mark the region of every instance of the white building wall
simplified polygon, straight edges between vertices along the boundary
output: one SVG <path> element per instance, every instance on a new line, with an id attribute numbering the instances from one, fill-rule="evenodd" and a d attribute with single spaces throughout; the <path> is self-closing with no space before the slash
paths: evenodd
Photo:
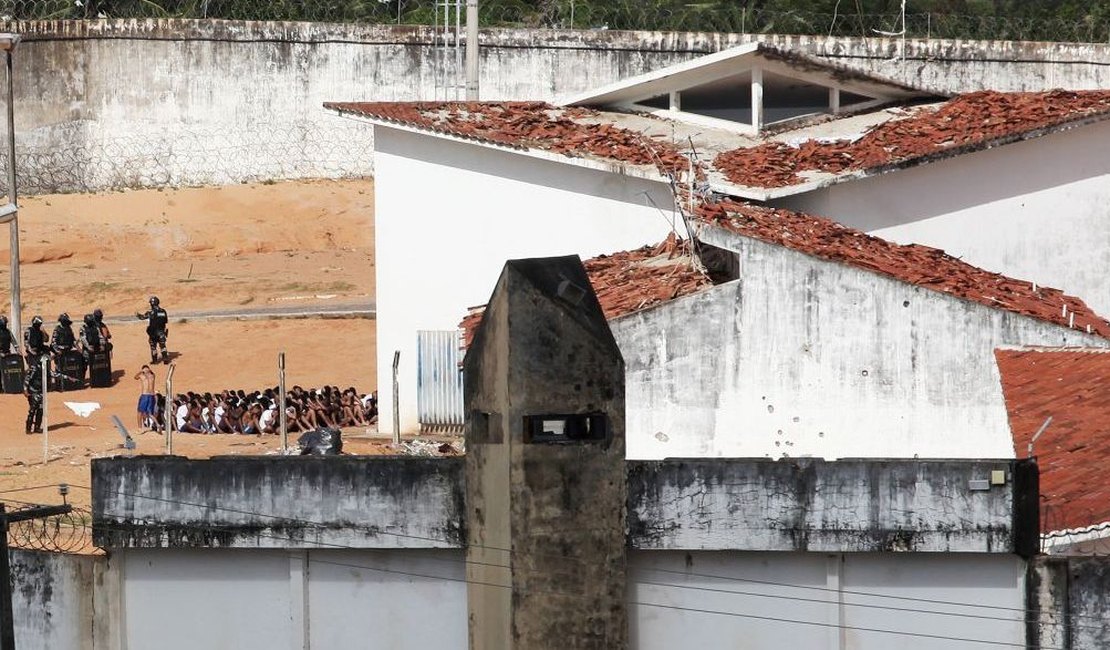
<path id="1" fill-rule="evenodd" d="M 956 641 L 962 639 L 1024 647 L 1024 562 L 1013 555 L 907 554 L 863 554 L 676 552 L 632 552 L 629 559 L 630 645 L 637 650 L 671 649 L 689 645 L 690 639 L 698 639 L 698 647 L 778 650 L 785 647 L 813 650 L 946 650 L 983 645 Z"/>
<path id="2" fill-rule="evenodd" d="M 307 551 L 191 549 L 127 550 L 113 552 L 123 563 L 123 620 L 128 648 L 236 650 L 244 648 L 365 648 L 465 650 L 467 635 L 465 565 L 462 550 L 418 551 L 317 550 Z"/>
<path id="3" fill-rule="evenodd" d="M 401 428 L 404 433 L 417 429 L 416 396 L 416 331 L 422 329 L 455 329 L 468 307 L 485 304 L 507 259 L 578 254 L 584 258 L 659 242 L 671 231 L 672 194 L 666 184 L 568 165 L 393 129 L 377 127 L 375 164 L 378 384 L 383 431 L 392 427 L 392 364 L 394 351 L 401 351 L 399 376 Z M 644 195 L 666 211 L 662 214 Z"/>
<path id="4" fill-rule="evenodd" d="M 955 638 L 1021 645 L 1024 638 L 1024 562 L 1012 555 L 901 553 L 825 554 L 821 553 L 630 551 L 628 588 L 630 647 L 639 650 L 680 648 L 696 637 L 704 648 L 842 650 L 935 650 L 960 647 Z M 365 648 L 466 650 L 467 644 L 465 565 L 462 551 L 408 551 L 310 550 L 306 572 L 303 551 L 194 549 L 128 550 L 113 554 L 122 559 L 124 606 L 118 622 L 126 629 L 125 648 L 193 649 L 288 648 Z M 895 634 L 868 631 L 864 628 L 907 633 Z"/>
<path id="5" fill-rule="evenodd" d="M 704 229 L 703 241 L 739 252 L 741 279 L 610 322 L 626 363 L 626 434 L 628 458 L 645 460 L 684 457 L 764 457 L 1011 458 L 1015 455 L 993 350 L 1004 345 L 1088 345 L 1108 348 L 1110 341 L 918 287 L 883 276 L 714 229 Z"/>
<path id="6" fill-rule="evenodd" d="M 1063 290 L 1084 299 L 1096 312 L 1110 316 L 1110 283 L 1106 279 L 1106 269 L 1110 268 L 1110 157 L 1105 153 L 1110 142 L 1110 123 L 1105 122 L 839 185 L 774 202 L 779 206 L 826 216 L 898 243 L 917 243 L 940 248 L 976 266 Z"/>

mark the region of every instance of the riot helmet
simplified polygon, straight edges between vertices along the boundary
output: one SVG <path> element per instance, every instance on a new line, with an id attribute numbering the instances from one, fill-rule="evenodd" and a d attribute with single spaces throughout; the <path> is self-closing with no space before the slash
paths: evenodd
<path id="1" fill-rule="evenodd" d="M 95 324 L 95 320 L 93 314 L 86 314 L 83 318 L 84 323 L 91 326 Z"/>
<path id="2" fill-rule="evenodd" d="M 100 308 L 96 308 L 93 313 L 93 317 L 99 324 L 103 319 L 103 312 Z"/>
<path id="3" fill-rule="evenodd" d="M 41 316 L 36 315 L 32 318 L 31 325 L 33 327 L 38 327 L 43 324 L 43 320 Z"/>
<path id="4" fill-rule="evenodd" d="M 63 325 L 68 325 L 72 322 L 68 313 L 61 313 L 58 318 L 58 322 Z"/>
<path id="5" fill-rule="evenodd" d="M 157 296 L 151 296 L 149 300 L 149 303 L 152 308 L 156 308 L 160 305 L 159 300 Z"/>

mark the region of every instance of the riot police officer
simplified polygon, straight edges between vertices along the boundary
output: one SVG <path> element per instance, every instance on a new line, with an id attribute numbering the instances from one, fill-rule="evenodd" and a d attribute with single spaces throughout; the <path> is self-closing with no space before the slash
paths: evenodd
<path id="1" fill-rule="evenodd" d="M 90 363 L 92 353 L 100 351 L 103 347 L 103 341 L 101 337 L 101 329 L 95 319 L 94 314 L 86 314 L 83 319 L 83 323 L 80 330 L 78 342 L 85 360 L 86 366 Z"/>
<path id="2" fill-rule="evenodd" d="M 25 434 L 42 433 L 43 405 L 43 372 L 42 363 L 30 363 L 24 379 L 24 393 L 28 402 L 28 411 L 25 426 Z"/>
<path id="3" fill-rule="evenodd" d="M 103 321 L 103 312 L 100 308 L 96 308 L 93 313 L 93 316 L 100 331 L 100 336 L 104 349 L 110 353 L 111 353 L 113 347 L 111 341 L 112 336 L 109 328 Z"/>
<path id="4" fill-rule="evenodd" d="M 160 307 L 160 302 L 157 296 L 151 296 L 149 300 L 150 308 L 146 313 L 135 313 L 140 320 L 148 320 L 146 331 L 148 335 L 151 357 L 151 363 L 155 364 L 159 362 L 158 351 L 159 346 L 161 351 L 161 361 L 169 364 L 169 359 L 166 344 L 168 333 L 168 315 L 166 310 Z"/>
<path id="5" fill-rule="evenodd" d="M 41 356 L 47 352 L 47 340 L 45 332 L 42 329 L 43 320 L 41 316 L 35 315 L 32 319 L 31 324 L 28 328 L 24 336 L 24 347 L 25 355 L 28 366 L 32 366 L 37 364 Z"/>
<path id="6" fill-rule="evenodd" d="M 8 320 L 6 316 L 0 315 L 0 354 L 5 355 L 13 353 L 18 354 L 19 351 L 16 337 L 9 328 L 8 324 Z"/>
<path id="7" fill-rule="evenodd" d="M 56 359 L 66 352 L 73 350 L 76 344 L 76 338 L 72 329 L 72 321 L 67 313 L 61 313 L 58 318 L 58 323 L 53 332 L 51 338 L 51 347 Z"/>

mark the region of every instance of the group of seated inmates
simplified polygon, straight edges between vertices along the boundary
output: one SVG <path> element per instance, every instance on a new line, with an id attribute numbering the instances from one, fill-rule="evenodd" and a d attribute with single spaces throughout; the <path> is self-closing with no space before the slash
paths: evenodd
<path id="1" fill-rule="evenodd" d="M 275 434 L 280 432 L 280 389 L 275 387 L 251 392 L 230 389 L 217 393 L 200 393 L 188 392 L 174 396 L 171 406 L 173 430 L 185 433 L 212 434 Z M 369 394 L 359 393 L 353 386 L 341 391 L 337 386 L 307 389 L 295 385 L 286 395 L 286 431 L 291 432 L 303 432 L 323 427 L 338 428 L 371 426 L 377 422 L 377 403 L 376 392 Z M 147 424 L 150 429 L 165 430 L 165 395 L 155 394 L 156 410 Z"/>

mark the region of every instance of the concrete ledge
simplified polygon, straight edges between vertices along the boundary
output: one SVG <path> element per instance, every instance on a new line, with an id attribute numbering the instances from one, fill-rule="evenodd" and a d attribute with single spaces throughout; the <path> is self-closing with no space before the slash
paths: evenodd
<path id="1" fill-rule="evenodd" d="M 208 460 L 192 460 L 180 457 L 146 456 L 131 458 L 96 459 L 92 462 L 94 543 L 102 548 L 179 547 L 345 548 L 460 548 L 463 540 L 463 463 L 461 458 L 360 457 L 219 457 Z"/>
<path id="2" fill-rule="evenodd" d="M 676 460 L 628 463 L 629 514 L 629 543 L 632 548 L 659 550 L 735 550 L 849 552 L 939 552 L 1016 553 L 1025 537 L 1036 536 L 1036 522 L 1020 522 L 1014 516 L 1017 491 L 1027 490 L 1024 469 L 1015 472 L 1016 461 L 819 460 L 793 459 L 780 461 L 760 460 Z M 1006 484 L 992 486 L 988 483 L 994 470 L 1005 472 Z"/>
<path id="3" fill-rule="evenodd" d="M 1036 551 L 1039 526 L 1036 505 L 1036 466 L 1028 462 L 1011 460 L 825 460 L 698 459 L 626 462 L 628 494 L 628 547 L 645 550 L 704 550 L 846 552 L 956 552 L 1030 555 Z M 464 547 L 464 458 L 360 457 L 219 457 L 208 460 L 155 456 L 93 460 L 93 543 L 103 548 L 232 547 L 293 548 L 458 548 Z M 1003 471 L 1005 484 L 990 485 L 993 471 Z"/>

